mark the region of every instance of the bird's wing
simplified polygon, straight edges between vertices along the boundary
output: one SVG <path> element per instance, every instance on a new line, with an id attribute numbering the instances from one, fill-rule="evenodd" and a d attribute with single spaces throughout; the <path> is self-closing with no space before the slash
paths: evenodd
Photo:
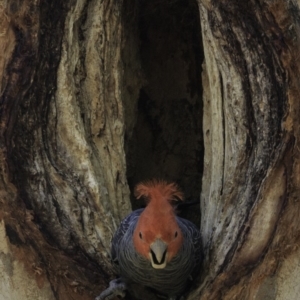
<path id="1" fill-rule="evenodd" d="M 120 225 L 114 235 L 112 241 L 111 252 L 111 256 L 113 263 L 118 265 L 118 259 L 117 261 L 118 255 L 120 242 L 130 226 L 134 226 L 137 222 L 138 218 L 143 210 L 144 209 L 139 209 L 134 211 L 124 218 L 120 224 Z"/>
<path id="2" fill-rule="evenodd" d="M 194 252 L 195 258 L 194 256 L 195 262 L 195 266 L 194 271 L 196 271 L 200 266 L 203 259 L 203 248 L 201 234 L 199 228 L 194 224 L 188 220 L 181 218 L 178 217 L 180 223 L 184 226 L 187 233 L 193 244 Z"/>

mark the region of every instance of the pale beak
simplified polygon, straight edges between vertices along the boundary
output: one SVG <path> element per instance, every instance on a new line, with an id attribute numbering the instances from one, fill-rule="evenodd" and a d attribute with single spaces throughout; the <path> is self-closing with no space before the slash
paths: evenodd
<path id="1" fill-rule="evenodd" d="M 158 239 L 150 245 L 150 255 L 152 267 L 158 269 L 162 269 L 166 267 L 167 261 L 167 244 L 162 241 L 161 239 Z"/>

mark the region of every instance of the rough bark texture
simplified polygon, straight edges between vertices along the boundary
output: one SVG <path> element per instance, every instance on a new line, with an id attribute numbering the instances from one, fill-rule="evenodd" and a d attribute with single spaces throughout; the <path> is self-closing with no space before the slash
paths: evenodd
<path id="1" fill-rule="evenodd" d="M 297 290 L 289 291 L 284 297 L 282 277 L 286 276 L 296 287 L 296 282 L 280 269 L 282 263 L 299 241 L 299 227 L 296 220 L 299 213 L 299 205 L 292 196 L 298 184 L 297 155 L 298 118 L 295 118 L 295 112 L 300 110 L 295 95 L 295 88 L 299 91 L 299 66 L 295 62 L 299 49 L 299 8 L 295 2 L 270 1 L 224 2 L 226 1 L 210 2 L 204 1 L 200 6 L 200 10 L 205 58 L 205 66 L 203 74 L 204 105 L 203 124 L 205 150 L 203 182 L 201 198 L 201 227 L 207 258 L 200 288 L 191 299 L 211 299 L 284 299 L 295 299 L 299 296 Z"/>
<path id="2" fill-rule="evenodd" d="M 188 299 L 298 299 L 300 270 L 296 266 L 300 256 L 298 248 L 300 233 L 298 218 L 300 214 L 298 191 L 300 185 L 299 122 L 300 65 L 299 60 L 300 36 L 300 3 L 294 0 L 260 1 L 199 1 L 193 0 L 163 1 L 129 0 L 19 1 L 0 1 L 0 273 L 0 299 L 92 299 L 103 290 L 114 276 L 109 259 L 110 239 L 120 221 L 131 209 L 130 190 L 138 181 L 156 176 L 178 181 L 189 200 L 195 200 L 201 195 L 201 215 L 194 208 L 183 214 L 201 225 L 206 258 L 197 283 Z"/>
<path id="3" fill-rule="evenodd" d="M 5 39 L 7 49 L 13 49 L 11 53 L 5 52 L 1 94 L 2 166 L 8 167 L 3 172 L 3 178 L 13 184 L 16 189 L 7 198 L 3 212 L 12 217 L 4 220 L 10 242 L 18 248 L 34 247 L 37 264 L 48 278 L 55 298 L 65 299 L 90 297 L 96 293 L 91 291 L 92 284 L 98 284 L 103 289 L 112 273 L 109 258 L 110 240 L 120 220 L 130 211 L 129 190 L 126 181 L 126 164 L 123 144 L 124 134 L 124 118 L 121 97 L 121 87 L 122 67 L 120 59 L 121 47 L 121 7 L 116 1 L 52 1 L 45 3 L 25 1 L 4 3 L 3 15 L 7 20 L 7 34 L 11 39 Z M 3 182 L 3 187 L 7 190 L 7 182 Z"/>

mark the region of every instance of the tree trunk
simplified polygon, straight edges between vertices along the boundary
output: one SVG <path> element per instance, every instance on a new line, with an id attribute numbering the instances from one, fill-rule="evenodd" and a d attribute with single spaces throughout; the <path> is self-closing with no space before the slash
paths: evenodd
<path id="1" fill-rule="evenodd" d="M 300 275 L 298 242 L 300 238 L 298 189 L 300 185 L 299 122 L 300 65 L 299 61 L 300 31 L 300 1 L 230 1 L 188 0 L 166 1 L 127 0 L 23 1 L 0 1 L 0 206 L 0 299 L 92 299 L 103 290 L 114 276 L 109 257 L 111 237 L 124 215 L 141 205 L 130 197 L 130 191 L 138 181 L 155 177 L 178 181 L 188 201 L 200 199 L 200 209 L 191 208 L 181 213 L 201 226 L 205 258 L 199 277 L 188 299 L 298 299 L 300 292 L 297 279 Z"/>

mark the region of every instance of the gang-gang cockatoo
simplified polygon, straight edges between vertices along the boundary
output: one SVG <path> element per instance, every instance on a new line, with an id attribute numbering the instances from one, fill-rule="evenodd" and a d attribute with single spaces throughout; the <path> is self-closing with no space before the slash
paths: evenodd
<path id="1" fill-rule="evenodd" d="M 200 265 L 202 260 L 202 246 L 200 232 L 198 228 L 191 222 L 176 215 L 174 207 L 172 203 L 176 201 L 183 200 L 183 195 L 179 190 L 175 183 L 169 183 L 165 181 L 154 180 L 138 184 L 135 189 L 135 196 L 138 200 L 142 197 L 146 199 L 147 203 L 146 208 L 134 211 L 127 216 L 121 223 L 112 240 L 112 251 L 111 249 L 112 260 L 120 277 L 110 282 L 110 287 L 100 294 L 95 300 L 106 300 L 113 299 L 116 295 L 125 296 L 125 289 L 131 290 L 143 288 L 152 294 L 159 295 L 169 300 L 183 299 L 182 295 L 191 281 L 199 272 Z M 146 299 L 145 295 L 139 299 Z M 136 291 L 134 296 L 138 298 Z"/>

